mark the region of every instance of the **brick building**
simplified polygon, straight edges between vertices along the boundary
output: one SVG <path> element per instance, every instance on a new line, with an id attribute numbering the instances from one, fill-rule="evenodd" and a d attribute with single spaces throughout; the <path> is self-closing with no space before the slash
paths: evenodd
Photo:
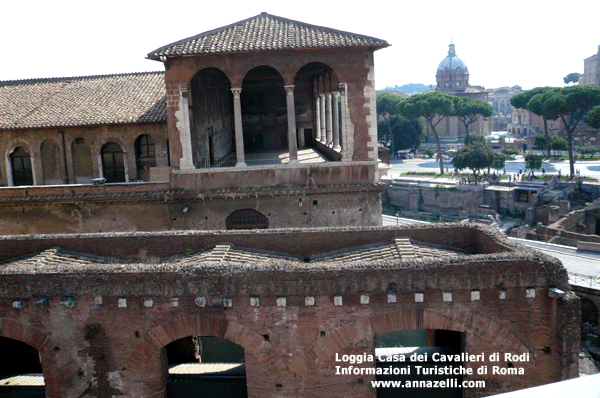
<path id="1" fill-rule="evenodd" d="M 217 383 L 216 397 L 359 397 L 396 396 L 396 388 L 373 388 L 371 381 L 391 379 L 368 372 L 378 368 L 449 365 L 424 360 L 411 363 L 387 363 L 380 355 L 418 353 L 483 356 L 463 357 L 451 366 L 476 369 L 488 366 L 489 372 L 456 377 L 462 382 L 485 382 L 485 386 L 451 389 L 452 396 L 477 397 L 578 377 L 579 321 L 578 299 L 569 291 L 568 276 L 559 261 L 524 248 L 483 227 L 445 224 L 413 228 L 341 228 L 292 230 L 175 232 L 21 236 L 3 237 L 0 246 L 0 347 L 13 372 L 18 363 L 22 372 L 43 372 L 45 391 L 38 386 L 40 395 L 53 398 L 130 397 L 182 397 L 205 388 L 207 383 Z M 448 396 L 449 388 L 426 390 L 428 397 Z M 192 367 L 197 375 L 183 374 Z"/>
<path id="2" fill-rule="evenodd" d="M 584 72 L 580 78 L 580 84 L 585 85 L 589 85 L 600 86 L 600 46 L 598 46 L 598 53 L 589 57 L 584 60 Z"/>
<path id="3" fill-rule="evenodd" d="M 381 209 L 377 149 L 373 51 L 389 46 L 384 40 L 311 25 L 263 13 L 259 15 L 164 46 L 148 54 L 148 58 L 164 63 L 166 72 L 0 82 L 0 149 L 5 161 L 0 162 L 1 190 L 2 230 L 8 233 L 35 233 L 198 228 L 215 229 L 253 225 L 257 227 L 359 225 L 379 225 Z M 19 223 L 19 213 L 27 213 L 31 220 Z M 89 184 L 93 179 L 100 184 L 95 187 Z"/>

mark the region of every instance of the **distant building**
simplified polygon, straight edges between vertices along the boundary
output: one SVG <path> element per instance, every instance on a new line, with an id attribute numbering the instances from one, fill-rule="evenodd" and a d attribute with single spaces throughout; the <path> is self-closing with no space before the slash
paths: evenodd
<path id="1" fill-rule="evenodd" d="M 580 80 L 580 84 L 585 85 L 589 85 L 600 86 L 600 44 L 598 47 L 598 53 L 589 57 L 584 60 L 584 72 Z"/>
<path id="2" fill-rule="evenodd" d="M 475 100 L 488 101 L 488 92 L 481 86 L 471 86 L 469 83 L 469 73 L 466 64 L 456 56 L 455 46 L 452 42 L 449 46 L 448 55 L 439 63 L 436 73 L 436 80 L 437 86 L 435 91 L 458 96 L 465 96 Z M 461 121 L 454 117 L 450 118 L 446 118 L 436 127 L 436 131 L 442 141 L 452 142 L 453 141 L 460 141 L 467 133 L 465 126 Z M 489 120 L 484 120 L 481 118 L 470 127 L 472 132 L 476 132 L 482 134 L 488 134 L 491 130 Z M 432 132 L 428 126 L 428 141 L 433 140 Z"/>
<path id="3" fill-rule="evenodd" d="M 522 88 L 519 86 L 514 86 L 512 87 L 503 87 L 489 90 L 488 98 L 490 103 L 494 109 L 494 113 L 491 119 L 492 127 L 492 131 L 504 131 L 508 129 L 508 124 L 512 122 L 511 118 L 513 109 L 510 103 L 511 97 L 522 92 Z"/>

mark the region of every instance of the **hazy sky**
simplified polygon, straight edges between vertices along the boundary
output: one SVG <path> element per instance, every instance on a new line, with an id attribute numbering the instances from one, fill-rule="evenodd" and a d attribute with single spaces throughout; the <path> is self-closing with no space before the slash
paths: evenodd
<path id="1" fill-rule="evenodd" d="M 373 0 L 356 3 L 347 1 L 243 1 L 131 0 L 77 1 L 55 0 L 34 1 L 22 0 L 2 2 L 2 20 L 0 30 L 3 58 L 0 68 L 0 81 L 44 77 L 59 77 L 163 70 L 162 63 L 145 59 L 147 53 L 166 44 L 251 17 L 263 12 L 316 25 L 372 36 L 388 41 L 392 46 L 375 52 L 376 89 L 408 83 L 435 84 L 435 72 L 440 61 L 446 56 L 451 38 L 456 46 L 457 56 L 465 62 L 470 72 L 470 83 L 488 88 L 519 85 L 526 89 L 538 86 L 564 86 L 562 78 L 572 72 L 583 72 L 583 60 L 597 53 L 600 42 L 600 0 L 576 0 L 556 2 L 543 2 L 528 0 L 481 1 L 459 0 L 383 1 Z"/>

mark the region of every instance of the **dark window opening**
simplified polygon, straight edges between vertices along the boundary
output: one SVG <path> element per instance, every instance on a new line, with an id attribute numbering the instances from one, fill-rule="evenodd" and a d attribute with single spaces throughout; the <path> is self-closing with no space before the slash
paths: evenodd
<path id="1" fill-rule="evenodd" d="M 251 209 L 242 209 L 234 212 L 227 217 L 226 222 L 226 229 L 264 229 L 268 228 L 268 219 L 261 213 Z"/>
<path id="2" fill-rule="evenodd" d="M 102 148 L 101 153 L 103 173 L 103 176 L 108 183 L 126 182 L 125 176 L 124 157 L 121 148 L 117 143 L 107 143 Z"/>
<path id="3" fill-rule="evenodd" d="M 27 344 L 20 341 L 4 337 L 0 337 L 0 350 L 5 360 L 0 362 L 0 397 L 10 397 L 45 398 L 45 386 L 42 365 L 39 351 Z"/>
<path id="4" fill-rule="evenodd" d="M 29 185 L 33 185 L 33 177 L 31 161 L 30 154 L 22 147 L 18 147 L 11 153 L 10 158 L 13 181 L 13 186 Z"/>
<path id="5" fill-rule="evenodd" d="M 168 370 L 167 397 L 217 397 L 221 398 L 236 397 L 247 397 L 245 358 L 244 348 L 228 340 L 212 336 L 189 336 L 170 343 L 164 348 L 167 356 Z"/>
<path id="6" fill-rule="evenodd" d="M 387 381 L 418 382 L 439 381 L 446 380 L 449 376 L 432 374 L 433 375 L 418 374 L 416 367 L 421 365 L 422 369 L 439 367 L 441 363 L 432 361 L 432 355 L 436 353 L 445 354 L 459 354 L 464 348 L 464 337 L 463 333 L 447 330 L 418 329 L 398 331 L 375 335 L 375 344 L 376 364 L 377 368 L 394 368 L 391 375 L 377 375 L 376 380 Z M 462 376 L 452 376 L 457 379 L 456 386 L 452 385 L 447 388 L 432 389 L 423 387 L 403 389 L 401 397 L 416 398 L 430 397 L 435 398 L 455 398 L 462 397 L 462 391 L 460 387 Z M 398 389 L 392 388 L 378 388 L 377 398 L 397 397 Z M 385 358 L 391 355 L 403 355 L 406 360 L 397 362 L 381 361 L 377 358 Z M 462 366 L 463 362 L 448 362 L 443 364 L 455 367 Z M 410 361 L 411 355 L 420 355 L 419 361 Z"/>
<path id="7" fill-rule="evenodd" d="M 149 135 L 145 134 L 138 137 L 135 142 L 136 163 L 137 171 L 137 179 L 143 181 L 149 181 L 150 177 L 149 169 L 152 167 L 156 167 L 155 146 L 153 139 Z"/>

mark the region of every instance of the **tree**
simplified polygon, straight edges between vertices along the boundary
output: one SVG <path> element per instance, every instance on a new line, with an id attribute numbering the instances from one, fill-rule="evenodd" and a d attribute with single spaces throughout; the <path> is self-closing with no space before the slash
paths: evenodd
<path id="1" fill-rule="evenodd" d="M 383 133 L 380 138 L 386 146 L 390 143 L 392 153 L 396 153 L 395 144 L 393 138 L 393 131 L 400 123 L 402 119 L 399 114 L 399 105 L 402 101 L 404 99 L 400 96 L 385 92 L 376 94 L 376 102 L 378 121 L 378 133 Z"/>
<path id="2" fill-rule="evenodd" d="M 452 161 L 455 168 L 459 170 L 467 168 L 472 170 L 475 178 L 477 178 L 478 173 L 482 170 L 493 166 L 494 164 L 495 154 L 490 145 L 485 142 L 476 141 L 460 148 L 454 156 Z"/>
<path id="3" fill-rule="evenodd" d="M 547 119 L 543 113 L 539 102 L 542 98 L 536 98 L 536 100 L 532 102 L 531 101 L 535 96 L 543 94 L 553 88 L 549 87 L 538 87 L 521 93 L 520 93 L 512 97 L 510 101 L 512 106 L 516 108 L 529 110 L 531 112 L 542 117 L 544 125 L 544 133 L 546 137 L 546 148 L 548 157 L 551 157 L 550 139 L 547 124 L 547 120 L 553 120 L 551 119 Z"/>
<path id="4" fill-rule="evenodd" d="M 539 155 L 531 153 L 526 155 L 524 159 L 525 161 L 525 169 L 529 168 L 531 171 L 532 175 L 534 175 L 534 171 L 535 169 L 539 169 L 542 167 L 543 157 L 542 155 Z"/>
<path id="5" fill-rule="evenodd" d="M 590 110 L 584 118 L 584 122 L 590 127 L 600 129 L 600 106 L 596 106 Z"/>
<path id="6" fill-rule="evenodd" d="M 400 103 L 400 114 L 405 117 L 411 119 L 424 118 L 431 130 L 435 140 L 440 168 L 440 174 L 444 174 L 444 167 L 439 136 L 435 128 L 445 117 L 452 116 L 454 112 L 454 108 L 452 98 L 450 95 L 434 91 L 422 94 L 415 94 L 410 96 Z"/>
<path id="7" fill-rule="evenodd" d="M 540 99 L 543 112 L 549 120 L 554 120 L 560 118 L 565 128 L 567 135 L 568 150 L 570 167 L 570 174 L 572 178 L 575 173 L 574 165 L 573 142 L 573 135 L 579 123 L 592 109 L 600 104 L 600 87 L 594 86 L 568 86 L 570 87 L 558 88 L 553 89 L 541 95 L 544 96 Z"/>
<path id="8" fill-rule="evenodd" d="M 484 136 L 480 134 L 474 133 L 469 133 L 465 138 L 465 145 L 467 145 L 478 142 L 484 144 L 487 142 Z"/>
<path id="9" fill-rule="evenodd" d="M 512 147 L 506 147 L 502 149 L 502 153 L 508 156 L 509 157 L 519 154 L 519 152 L 516 148 Z"/>
<path id="10" fill-rule="evenodd" d="M 539 134 L 535 136 L 534 141 L 534 147 L 540 150 L 546 149 L 548 146 L 548 141 L 545 135 L 543 134 Z"/>
<path id="11" fill-rule="evenodd" d="M 554 152 L 555 150 L 555 157 L 556 155 L 556 151 L 563 151 L 568 149 L 568 142 L 564 139 L 556 136 L 552 138 L 551 143 L 551 147 Z"/>
<path id="12" fill-rule="evenodd" d="M 505 163 L 509 156 L 507 154 L 500 152 L 502 153 L 495 153 L 492 165 L 493 169 L 500 170 L 505 168 Z"/>
<path id="13" fill-rule="evenodd" d="M 493 113 L 493 107 L 487 102 L 472 99 L 468 97 L 461 97 L 453 96 L 454 108 L 454 115 L 465 125 L 466 133 L 469 134 L 469 127 L 480 117 L 489 118 Z"/>
<path id="14" fill-rule="evenodd" d="M 580 75 L 580 73 L 571 73 L 569 74 L 563 78 L 563 80 L 565 84 L 574 83 L 578 83 Z"/>

